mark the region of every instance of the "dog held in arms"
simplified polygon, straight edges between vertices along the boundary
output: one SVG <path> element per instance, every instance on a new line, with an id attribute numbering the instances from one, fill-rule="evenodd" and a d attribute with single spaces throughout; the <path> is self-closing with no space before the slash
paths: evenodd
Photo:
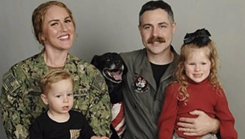
<path id="1" fill-rule="evenodd" d="M 95 55 L 92 59 L 91 64 L 95 65 L 94 66 L 100 70 L 106 81 L 108 88 L 110 99 L 112 106 L 112 118 L 111 129 L 113 133 L 110 139 L 118 139 L 122 138 L 122 136 L 126 127 L 125 123 L 124 114 L 124 107 L 122 102 L 123 98 L 122 93 L 122 86 L 124 82 L 123 80 L 124 76 L 127 71 L 126 67 L 121 57 L 118 53 L 112 52 L 108 52 L 101 55 Z"/>

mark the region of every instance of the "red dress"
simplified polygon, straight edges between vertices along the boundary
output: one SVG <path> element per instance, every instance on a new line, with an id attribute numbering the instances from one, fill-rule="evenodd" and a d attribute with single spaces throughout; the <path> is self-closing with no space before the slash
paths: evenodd
<path id="1" fill-rule="evenodd" d="M 220 133 L 222 139 L 237 139 L 237 133 L 234 128 L 234 124 L 235 120 L 230 111 L 228 106 L 228 102 L 224 92 L 222 88 L 215 90 L 212 86 L 208 79 L 207 79 L 200 83 L 189 82 L 187 89 L 187 91 L 189 94 L 189 98 L 185 105 L 184 101 L 180 101 L 176 98 L 179 94 L 179 83 L 175 82 L 169 85 L 166 89 L 165 99 L 161 114 L 158 121 L 159 131 L 159 139 L 172 139 L 174 131 L 181 137 L 188 139 L 193 139 L 198 137 L 196 136 L 185 136 L 182 131 L 178 131 L 179 126 L 177 124 L 179 117 L 197 117 L 188 113 L 194 110 L 199 110 L 203 111 L 211 117 L 216 118 L 220 121 Z"/>

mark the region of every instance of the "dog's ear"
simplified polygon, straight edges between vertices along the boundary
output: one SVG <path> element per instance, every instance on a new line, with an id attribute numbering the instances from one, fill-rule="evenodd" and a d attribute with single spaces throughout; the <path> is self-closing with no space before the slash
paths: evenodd
<path id="1" fill-rule="evenodd" d="M 127 67 L 125 63 L 121 57 L 124 67 L 123 73 L 124 77 L 128 71 Z"/>
<path id="2" fill-rule="evenodd" d="M 96 55 L 92 58 L 91 63 L 92 64 L 96 67 L 98 67 L 99 61 L 99 57 L 100 56 Z"/>

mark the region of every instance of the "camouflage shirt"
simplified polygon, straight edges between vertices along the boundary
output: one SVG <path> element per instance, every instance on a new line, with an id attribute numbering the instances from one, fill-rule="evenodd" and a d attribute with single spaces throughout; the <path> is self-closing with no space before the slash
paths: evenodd
<path id="1" fill-rule="evenodd" d="M 32 123 L 34 119 L 47 109 L 47 106 L 45 106 L 40 97 L 40 93 L 39 83 L 40 77 L 46 73 L 49 70 L 44 61 L 43 53 L 40 53 L 18 63 L 11 67 L 9 71 L 3 75 L 2 88 L 0 99 L 0 105 L 2 116 L 1 118 L 8 138 L 12 138 L 23 139 L 29 137 L 29 128 Z M 106 84 L 103 77 L 100 72 L 100 71 L 90 64 L 73 56 L 68 54 L 66 63 L 64 69 L 65 70 L 72 74 L 75 81 L 74 92 L 74 101 L 73 110 L 75 110 L 83 113 L 87 119 L 94 131 L 98 136 L 109 136 L 110 134 L 111 110 L 110 101 Z"/>

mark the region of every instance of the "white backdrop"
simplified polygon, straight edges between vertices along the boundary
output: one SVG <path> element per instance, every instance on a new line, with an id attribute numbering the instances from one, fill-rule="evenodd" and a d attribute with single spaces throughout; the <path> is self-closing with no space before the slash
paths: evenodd
<path id="1" fill-rule="evenodd" d="M 185 33 L 194 31 L 198 28 L 206 28 L 212 33 L 212 39 L 216 42 L 221 61 L 220 76 L 229 101 L 230 108 L 236 120 L 236 128 L 239 135 L 239 139 L 245 139 L 245 119 L 244 121 L 245 113 L 244 109 L 245 103 L 244 99 L 245 97 L 245 67 L 244 63 L 245 55 L 244 39 L 245 35 L 245 1 L 241 0 L 201 0 L 197 1 L 191 0 L 180 1 L 174 0 L 165 0 L 172 6 L 177 24 L 177 29 L 174 38 L 173 45 L 178 52 Z M 70 52 L 75 55 L 88 61 L 90 61 L 93 55 L 111 51 L 120 52 L 133 50 L 143 48 L 137 26 L 138 24 L 138 14 L 141 7 L 147 0 L 105 0 L 101 1 L 85 0 L 62 0 L 73 12 L 76 23 L 78 36 Z M 0 0 L 0 77 L 14 64 L 26 58 L 39 52 L 42 48 L 34 38 L 31 25 L 31 15 L 33 10 L 41 3 L 48 0 Z M 1 123 L 0 126 L 0 138 L 5 139 L 6 137 Z"/>

